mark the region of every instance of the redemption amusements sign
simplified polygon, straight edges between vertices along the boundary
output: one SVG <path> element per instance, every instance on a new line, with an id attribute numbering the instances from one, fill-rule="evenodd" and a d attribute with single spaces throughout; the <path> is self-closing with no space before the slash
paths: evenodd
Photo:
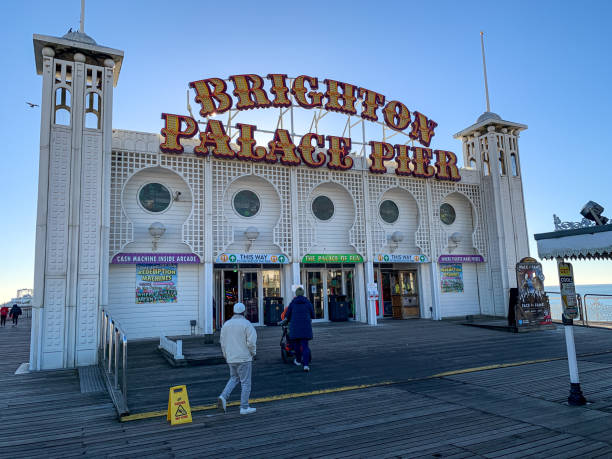
<path id="1" fill-rule="evenodd" d="M 326 92 L 319 91 L 319 78 L 302 75 L 292 80 L 291 88 L 286 74 L 268 74 L 266 78 L 270 81 L 269 94 L 264 87 L 264 79 L 256 74 L 230 75 L 234 88 L 232 92 L 236 100 L 230 96 L 226 82 L 220 78 L 210 78 L 191 82 L 189 86 L 195 90 L 195 102 L 200 105 L 200 115 L 205 118 L 224 113 L 231 109 L 240 110 L 275 107 L 280 109 L 295 105 L 307 109 L 323 109 L 361 118 L 376 123 L 381 115 L 387 128 L 400 132 L 408 131 L 406 135 L 423 146 L 410 146 L 370 140 L 370 173 L 387 173 L 385 162 L 394 159 L 397 165 L 394 170 L 397 175 L 427 178 L 434 177 L 439 180 L 450 181 L 461 181 L 455 154 L 449 151 L 428 149 L 438 124 L 418 111 L 411 112 L 403 102 L 394 100 L 386 102 L 386 96 L 371 90 L 335 80 L 325 79 Z M 266 147 L 256 145 L 255 134 L 258 128 L 254 125 L 238 123 L 237 152 L 230 147 L 230 138 L 220 120 L 208 119 L 205 130 L 199 134 L 200 144 L 193 149 L 196 156 L 207 156 L 211 153 L 215 158 L 283 164 L 289 166 L 305 165 L 313 168 L 326 167 L 336 170 L 350 170 L 353 166 L 353 159 L 350 155 L 352 138 L 326 135 L 310 132 L 303 135 L 296 146 L 291 135 L 286 129 L 276 129 L 273 138 Z M 161 151 L 172 154 L 181 154 L 185 151 L 180 139 L 194 137 L 199 129 L 197 120 L 189 116 L 161 113 L 165 124 L 161 132 L 163 140 L 160 146 Z M 323 149 L 327 143 L 327 156 L 316 148 Z"/>
<path id="2" fill-rule="evenodd" d="M 177 302 L 177 264 L 136 264 L 136 304 L 151 303 L 173 303 Z"/>
<path id="3" fill-rule="evenodd" d="M 535 328 L 552 324 L 549 301 L 548 297 L 544 290 L 544 277 L 541 264 L 533 258 L 527 257 L 521 260 L 516 266 L 516 270 L 518 291 L 518 299 L 515 309 L 516 324 L 517 328 Z"/>

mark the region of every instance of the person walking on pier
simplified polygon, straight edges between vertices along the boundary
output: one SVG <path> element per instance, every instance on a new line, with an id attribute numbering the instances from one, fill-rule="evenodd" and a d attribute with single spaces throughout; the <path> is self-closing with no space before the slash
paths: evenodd
<path id="1" fill-rule="evenodd" d="M 240 414 L 250 414 L 255 412 L 257 408 L 249 407 L 249 399 L 251 388 L 252 361 L 256 353 L 256 346 L 257 336 L 256 331 L 251 322 L 244 317 L 245 307 L 244 303 L 236 303 L 233 308 L 234 313 L 231 319 L 225 322 L 221 330 L 220 341 L 222 352 L 230 369 L 230 377 L 222 393 L 218 398 L 217 407 L 224 412 L 226 412 L 227 401 L 239 381 L 241 385 L 241 397 Z"/>
<path id="2" fill-rule="evenodd" d="M 289 321 L 289 333 L 296 356 L 294 363 L 296 365 L 303 365 L 303 370 L 309 372 L 310 355 L 309 342 L 313 337 L 312 325 L 311 321 L 315 317 L 313 305 L 304 295 L 304 288 L 298 287 L 295 292 L 296 296 L 291 302 L 286 312 L 285 318 Z"/>
<path id="3" fill-rule="evenodd" d="M 0 309 L 0 326 L 5 327 L 6 325 L 6 319 L 9 312 L 8 306 L 4 305 Z"/>
<path id="4" fill-rule="evenodd" d="M 11 326 L 16 327 L 17 327 L 18 323 L 18 319 L 22 312 L 21 308 L 16 304 L 13 304 L 13 305 L 10 312 L 10 316 L 12 319 L 13 325 Z"/>

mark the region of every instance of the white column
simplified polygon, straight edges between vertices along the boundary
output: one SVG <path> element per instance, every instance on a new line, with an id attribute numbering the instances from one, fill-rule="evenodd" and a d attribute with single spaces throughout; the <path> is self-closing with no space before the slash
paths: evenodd
<path id="1" fill-rule="evenodd" d="M 360 320 L 363 322 L 367 321 L 369 325 L 378 325 L 378 317 L 376 317 L 376 300 L 371 300 L 368 295 L 367 289 L 367 285 L 374 282 L 374 264 L 371 259 L 362 264 L 364 265 L 359 265 L 361 279 L 365 279 L 365 284 L 362 280 L 363 290 L 361 294 L 363 299 L 362 302 L 365 306 L 361 310 L 365 309 L 365 316 Z"/>
<path id="2" fill-rule="evenodd" d="M 214 281 L 214 261 L 213 218 L 212 202 L 213 196 L 213 180 L 212 167 L 210 158 L 204 159 L 204 220 L 202 223 L 204 227 L 205 240 L 204 249 L 204 265 L 202 270 L 203 276 L 201 277 L 204 287 L 200 301 L 203 316 L 200 323 L 204 334 L 209 334 L 213 333 L 213 323 L 214 319 L 213 315 Z M 216 304 L 217 309 L 223 306 L 220 304 Z"/>
<path id="3" fill-rule="evenodd" d="M 213 334 L 213 309 L 214 287 L 213 262 L 206 262 L 202 265 L 200 265 L 200 271 L 203 275 L 199 278 L 203 281 L 203 287 L 200 291 L 201 298 L 199 302 L 200 307 L 199 309 L 198 320 L 199 326 L 204 334 Z M 216 304 L 217 308 L 218 308 L 222 305 Z"/>
<path id="4" fill-rule="evenodd" d="M 46 256 L 47 222 L 49 171 L 50 143 L 50 129 L 53 118 L 53 59 L 54 53 L 53 49 L 47 47 L 42 49 L 43 59 L 43 80 L 41 106 L 41 119 L 38 190 L 37 217 L 35 244 L 34 282 L 32 305 L 32 317 L 29 370 L 40 370 L 42 354 L 42 330 L 44 315 L 44 299 Z"/>
<path id="5" fill-rule="evenodd" d="M 69 194 L 64 198 L 69 200 L 68 237 L 68 246 L 67 250 L 68 264 L 66 275 L 66 281 L 67 291 L 65 309 L 64 367 L 71 368 L 76 366 L 77 303 L 78 293 L 80 221 L 82 163 L 84 112 L 85 56 L 80 53 L 74 53 L 74 60 L 71 107 L 72 147 L 70 155 L 70 181 Z"/>
<path id="6" fill-rule="evenodd" d="M 442 318 L 440 304 L 440 281 L 439 276 L 438 263 L 432 260 L 429 265 L 430 269 L 431 284 L 432 306 L 432 319 L 437 320 L 441 320 Z"/>

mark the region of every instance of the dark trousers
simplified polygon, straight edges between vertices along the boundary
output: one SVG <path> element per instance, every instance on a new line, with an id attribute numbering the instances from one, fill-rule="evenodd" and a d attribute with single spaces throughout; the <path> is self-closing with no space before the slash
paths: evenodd
<path id="1" fill-rule="evenodd" d="M 5 315 L 1 315 L 0 318 L 0 326 L 5 326 L 6 324 L 6 320 L 7 316 Z"/>
<path id="2" fill-rule="evenodd" d="M 19 316 L 15 314 L 15 315 L 12 316 L 12 320 L 14 325 L 17 325 L 18 323 L 18 318 Z"/>
<path id="3" fill-rule="evenodd" d="M 304 366 L 308 366 L 310 362 L 311 353 L 309 347 L 309 339 L 299 338 L 297 339 L 293 339 L 293 348 L 295 352 L 297 361 L 302 363 Z"/>

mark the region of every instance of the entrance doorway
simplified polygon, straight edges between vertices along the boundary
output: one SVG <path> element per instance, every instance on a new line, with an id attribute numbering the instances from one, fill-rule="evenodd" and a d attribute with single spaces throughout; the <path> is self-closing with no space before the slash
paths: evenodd
<path id="1" fill-rule="evenodd" d="M 348 308 L 348 319 L 355 319 L 354 282 L 354 267 L 326 267 L 324 268 L 303 268 L 301 278 L 306 290 L 306 295 L 313 305 L 316 321 L 326 321 L 330 320 L 330 304 L 346 301 Z"/>
<path id="2" fill-rule="evenodd" d="M 263 311 L 264 303 L 267 298 L 280 298 L 281 286 L 280 268 L 238 268 L 236 269 L 220 269 L 215 271 L 215 280 L 220 284 L 220 288 L 215 288 L 215 304 L 220 305 L 218 316 L 219 329 L 224 322 L 232 317 L 234 304 L 241 301 L 245 306 L 245 317 L 254 324 L 263 325 Z"/>
<path id="3" fill-rule="evenodd" d="M 387 317 L 402 318 L 416 318 L 420 317 L 420 310 L 418 286 L 417 269 L 394 269 L 393 267 L 379 266 L 374 269 L 375 280 L 379 285 L 379 298 L 377 306 L 377 318 Z"/>

